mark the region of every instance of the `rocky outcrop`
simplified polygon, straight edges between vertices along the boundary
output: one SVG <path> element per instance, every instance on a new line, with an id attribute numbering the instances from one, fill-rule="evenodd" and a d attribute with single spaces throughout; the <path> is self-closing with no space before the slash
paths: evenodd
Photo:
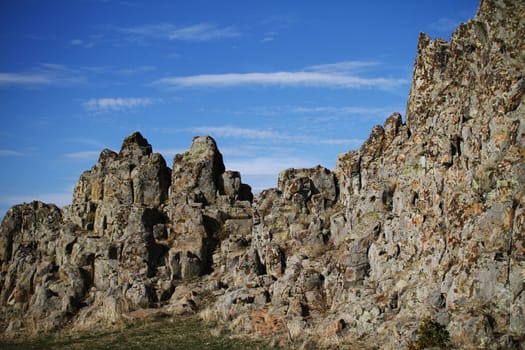
<path id="1" fill-rule="evenodd" d="M 108 149 L 102 151 L 96 165 L 90 170 L 83 173 L 75 186 L 72 205 L 69 209 L 68 218 L 82 229 L 94 232 L 99 235 L 107 235 L 117 237 L 122 236 L 127 226 L 127 217 L 132 206 L 141 206 L 158 207 L 167 200 L 171 173 L 162 156 L 157 153 L 152 153 L 152 146 L 137 132 L 125 138 L 121 150 L 118 154 Z"/>
<path id="2" fill-rule="evenodd" d="M 138 132 L 126 137 L 119 153 L 104 149 L 92 169 L 82 174 L 74 191 L 72 205 L 62 208 L 38 202 L 15 206 L 8 211 L 0 227 L 0 325 L 6 335 L 64 328 L 84 328 L 100 322 L 114 323 L 153 307 L 178 315 L 198 313 L 205 319 L 222 322 L 238 333 L 274 338 L 288 347 L 346 347 L 399 349 L 415 344 L 425 322 L 449 333 L 451 347 L 466 349 L 522 349 L 525 342 L 525 258 L 524 247 L 525 215 L 524 26 L 525 5 L 519 1 L 482 0 L 476 18 L 459 27 L 448 42 L 421 34 L 405 120 L 396 112 L 381 126 L 375 126 L 366 142 L 359 149 L 340 155 L 333 171 L 320 166 L 310 169 L 288 169 L 280 173 L 277 185 L 254 196 L 237 171 L 225 171 L 222 155 L 212 137 L 196 137 L 188 151 L 174 157 L 172 170 Z"/>
<path id="3" fill-rule="evenodd" d="M 196 138 L 189 153 L 175 156 L 173 177 L 162 156 L 152 152 L 152 146 L 138 133 L 134 133 L 125 139 L 118 154 L 109 150 L 103 150 L 96 165 L 81 175 L 74 191 L 72 205 L 62 209 L 38 202 L 16 206 L 10 209 L 2 222 L 0 240 L 2 270 L 1 281 L 1 305 L 5 309 L 4 328 L 8 332 L 53 330 L 70 322 L 81 328 L 100 321 L 116 322 L 128 312 L 143 308 L 177 305 L 182 300 L 180 291 L 174 292 L 178 283 L 207 274 L 212 270 L 213 254 L 219 242 L 222 226 L 251 219 L 251 192 L 248 186 L 242 184 L 238 172 L 225 172 L 221 156 L 213 140 L 208 137 Z M 211 209 L 209 202 L 221 202 Z M 188 307 L 181 307 L 177 311 L 184 313 Z"/>

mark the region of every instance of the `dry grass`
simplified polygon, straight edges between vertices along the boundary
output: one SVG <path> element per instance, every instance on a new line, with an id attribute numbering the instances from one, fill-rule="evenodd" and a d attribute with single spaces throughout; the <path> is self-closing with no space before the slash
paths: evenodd
<path id="1" fill-rule="evenodd" d="M 196 317 L 177 318 L 167 317 L 155 317 L 133 322 L 119 329 L 104 329 L 72 335 L 50 335 L 12 340 L 0 340 L 0 349 L 61 349 L 84 350 L 119 349 L 152 349 L 157 350 L 170 349 L 207 349 L 211 350 L 230 349 L 271 349 L 269 345 L 260 342 L 244 339 L 233 339 L 226 333 L 203 322 Z"/>

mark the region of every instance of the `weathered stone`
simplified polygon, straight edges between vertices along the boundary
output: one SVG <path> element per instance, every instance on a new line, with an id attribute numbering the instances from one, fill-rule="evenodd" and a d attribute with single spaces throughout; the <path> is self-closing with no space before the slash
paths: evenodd
<path id="1" fill-rule="evenodd" d="M 175 157 L 172 172 L 138 132 L 126 137 L 119 153 L 104 149 L 94 167 L 81 175 L 74 191 L 72 205 L 61 209 L 38 202 L 11 207 L 0 226 L 0 289 L 1 325 L 6 333 L 48 331 L 68 325 L 79 328 L 129 317 L 162 313 L 182 315 L 200 312 L 203 318 L 228 323 L 235 332 L 274 337 L 284 346 L 404 348 L 417 339 L 419 326 L 427 317 L 447 329 L 454 348 L 518 348 L 525 340 L 525 193 L 524 48 L 523 1 L 482 0 L 476 18 L 458 27 L 449 42 L 420 35 L 405 123 L 399 113 L 392 114 L 382 126 L 375 126 L 361 148 L 339 156 L 334 172 L 320 166 L 310 169 L 289 169 L 280 173 L 277 188 L 265 190 L 254 196 L 237 171 L 226 171 L 215 141 L 209 136 L 195 138 L 189 151 Z"/>
<path id="2" fill-rule="evenodd" d="M 241 182 L 241 176 L 239 172 L 235 171 L 225 171 L 222 175 L 220 180 L 219 187 L 222 191 L 221 195 L 222 194 L 226 196 L 231 200 L 247 201 L 251 202 L 253 200 L 253 196 L 251 192 L 251 187 Z"/>
<path id="3" fill-rule="evenodd" d="M 180 196 L 196 195 L 191 199 L 198 201 L 204 200 L 207 203 L 215 203 L 216 197 L 222 190 L 220 187 L 222 180 L 222 176 L 225 170 L 221 153 L 220 153 L 214 140 L 208 136 L 194 138 L 190 150 L 181 155 L 181 154 L 176 155 L 173 162 L 171 196 L 173 200 L 177 201 Z"/>
<path id="4" fill-rule="evenodd" d="M 136 132 L 126 138 L 118 155 L 114 152 L 109 150 L 102 151 L 97 164 L 90 170 L 82 174 L 74 190 L 73 201 L 71 208 L 71 220 L 85 230 L 95 231 L 98 235 L 121 235 L 125 225 L 126 210 L 131 204 L 151 206 L 159 206 L 167 200 L 170 183 L 170 171 L 161 155 L 157 153 L 152 153 L 152 147 L 140 133 Z"/>
<path id="5" fill-rule="evenodd" d="M 311 169 L 289 169 L 284 171 L 279 174 L 278 185 L 279 190 L 283 192 L 287 200 L 290 200 L 294 194 L 299 193 L 307 201 L 312 195 L 319 194 L 331 204 L 334 203 L 337 198 L 337 189 L 335 181 L 335 177 L 333 173 L 324 167 L 319 166 Z"/>

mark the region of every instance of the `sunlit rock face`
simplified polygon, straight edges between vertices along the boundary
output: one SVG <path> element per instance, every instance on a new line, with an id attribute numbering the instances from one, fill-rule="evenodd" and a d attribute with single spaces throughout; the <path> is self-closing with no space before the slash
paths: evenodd
<path id="1" fill-rule="evenodd" d="M 5 335 L 115 323 L 137 309 L 160 308 L 164 313 L 183 315 L 198 313 L 204 318 L 225 323 L 236 333 L 275 339 L 287 347 L 404 348 L 418 339 L 418 328 L 428 317 L 448 332 L 453 347 L 465 349 L 519 349 L 525 341 L 525 245 L 525 137 L 524 98 L 525 44 L 524 3 L 520 1 L 483 0 L 474 19 L 456 29 L 449 42 L 420 34 L 405 122 L 399 113 L 391 114 L 382 126 L 375 126 L 361 148 L 338 156 L 336 168 L 287 169 L 280 172 L 276 187 L 254 195 L 236 170 L 225 170 L 222 156 L 214 139 L 208 136 L 195 137 L 189 150 L 173 158 L 172 169 L 139 132 L 127 136 L 119 153 L 104 149 L 95 165 L 81 175 L 74 190 L 72 205 L 62 208 L 38 202 L 14 206 L 7 213 L 0 227 L 0 325 Z"/>

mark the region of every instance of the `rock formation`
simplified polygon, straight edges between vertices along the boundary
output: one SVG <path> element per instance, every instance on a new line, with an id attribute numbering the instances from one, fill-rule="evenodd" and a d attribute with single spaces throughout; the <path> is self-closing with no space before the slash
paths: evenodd
<path id="1" fill-rule="evenodd" d="M 119 153 L 104 149 L 92 169 L 82 174 L 75 188 L 72 205 L 62 208 L 38 202 L 16 205 L 8 211 L 0 227 L 0 325 L 6 335 L 74 327 L 80 329 L 102 323 L 115 323 L 141 309 L 155 308 L 176 315 L 199 313 L 203 318 L 228 324 L 234 332 L 259 336 L 271 336 L 287 346 L 355 346 L 392 349 L 404 348 L 417 341 L 419 325 L 427 318 L 449 332 L 451 346 L 466 349 L 523 349 L 525 342 L 525 42 L 524 1 L 482 0 L 476 18 L 459 27 L 448 42 L 420 35 L 405 123 L 397 112 L 388 118 L 383 126 L 374 127 L 367 141 L 357 150 L 341 155 L 333 172 L 321 166 L 310 169 L 288 169 L 279 174 L 278 187 L 253 195 L 238 172 L 225 170 L 221 153 L 212 137 L 195 137 L 189 151 L 174 157 L 172 170 L 138 132 L 126 137 Z"/>

